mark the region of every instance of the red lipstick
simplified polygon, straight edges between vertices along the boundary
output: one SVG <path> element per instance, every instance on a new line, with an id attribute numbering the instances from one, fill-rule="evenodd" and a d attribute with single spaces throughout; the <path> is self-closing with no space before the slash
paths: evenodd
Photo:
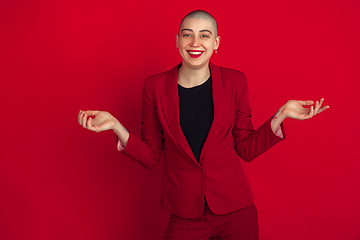
<path id="1" fill-rule="evenodd" d="M 193 58 L 198 58 L 202 55 L 204 51 L 198 50 L 187 50 L 188 54 Z"/>

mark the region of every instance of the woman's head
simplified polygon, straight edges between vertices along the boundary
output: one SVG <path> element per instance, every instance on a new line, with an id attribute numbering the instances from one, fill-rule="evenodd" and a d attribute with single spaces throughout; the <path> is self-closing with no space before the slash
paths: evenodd
<path id="1" fill-rule="evenodd" d="M 181 20 L 179 28 L 179 34 L 183 23 L 185 19 L 190 18 L 205 19 L 211 21 L 214 29 L 215 31 L 215 36 L 217 36 L 217 23 L 214 17 L 209 13 L 205 11 L 201 10 L 196 10 L 189 13 Z"/>
<path id="2" fill-rule="evenodd" d="M 200 68 L 208 65 L 211 56 L 214 50 L 218 49 L 220 41 L 220 38 L 217 34 L 217 25 L 216 21 L 213 16 L 206 12 L 201 10 L 197 10 L 192 12 L 191 12 L 183 18 L 180 24 L 179 31 L 176 37 L 176 43 L 180 53 L 183 59 L 183 64 L 185 64 L 192 68 Z"/>

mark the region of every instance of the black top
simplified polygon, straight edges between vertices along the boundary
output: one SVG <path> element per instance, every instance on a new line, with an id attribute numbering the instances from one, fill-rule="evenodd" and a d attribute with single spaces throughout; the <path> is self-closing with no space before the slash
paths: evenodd
<path id="1" fill-rule="evenodd" d="M 190 88 L 185 88 L 179 85 L 178 86 L 179 100 L 179 104 L 180 122 L 181 128 L 194 155 L 197 161 L 199 162 L 201 151 L 211 126 L 213 120 L 214 114 L 213 102 L 212 95 L 212 77 L 210 76 L 208 80 L 201 85 Z"/>

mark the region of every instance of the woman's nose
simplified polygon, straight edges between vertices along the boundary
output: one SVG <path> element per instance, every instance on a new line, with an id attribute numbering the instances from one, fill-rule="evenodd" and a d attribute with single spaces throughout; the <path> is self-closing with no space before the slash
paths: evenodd
<path id="1" fill-rule="evenodd" d="M 192 39 L 191 46 L 194 47 L 198 47 L 199 45 L 199 39 L 197 37 L 193 37 Z"/>

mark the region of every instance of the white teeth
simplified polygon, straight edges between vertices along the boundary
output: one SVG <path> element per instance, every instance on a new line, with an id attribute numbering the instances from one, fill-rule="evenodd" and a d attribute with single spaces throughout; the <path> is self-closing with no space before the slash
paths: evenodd
<path id="1" fill-rule="evenodd" d="M 202 54 L 202 52 L 188 52 L 193 55 L 198 55 Z"/>

